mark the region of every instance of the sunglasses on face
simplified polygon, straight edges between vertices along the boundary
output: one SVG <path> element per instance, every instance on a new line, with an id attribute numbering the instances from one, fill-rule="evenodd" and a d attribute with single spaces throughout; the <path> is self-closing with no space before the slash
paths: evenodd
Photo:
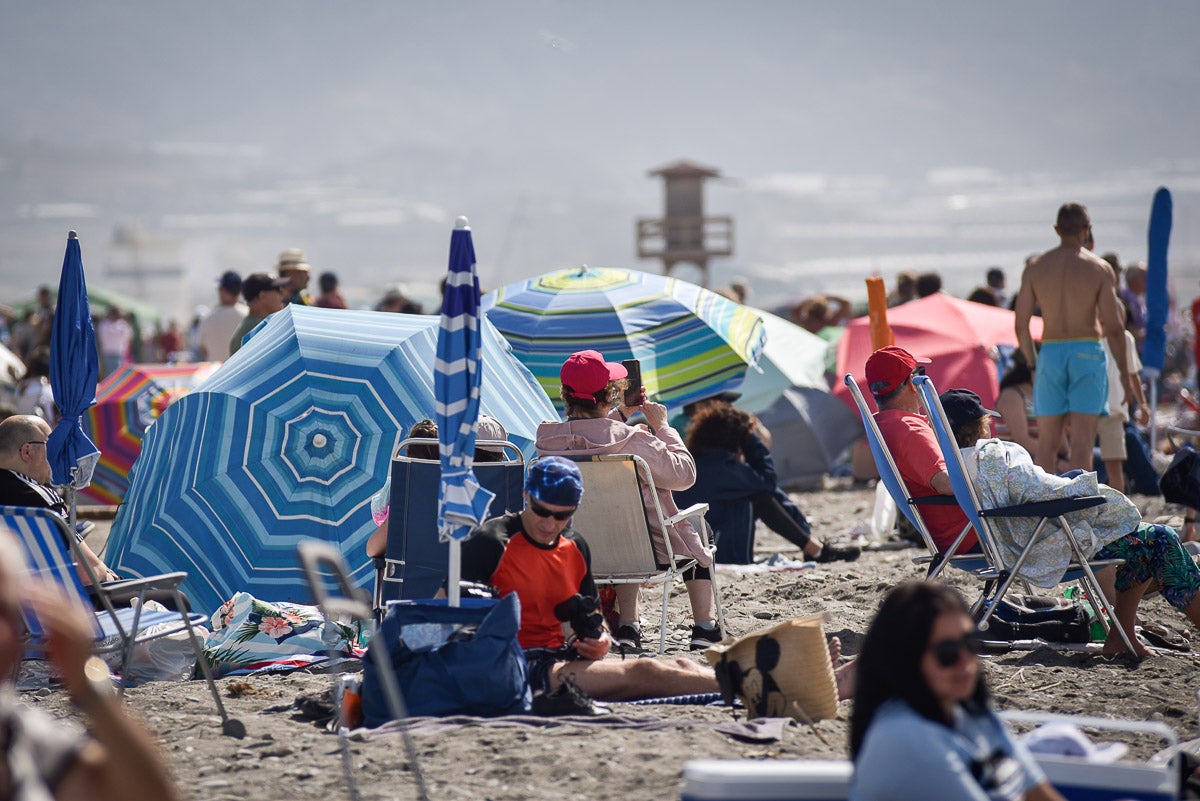
<path id="1" fill-rule="evenodd" d="M 531 497 L 529 500 L 528 508 L 536 515 L 543 518 L 552 517 L 558 521 L 567 521 L 572 517 L 577 509 L 572 509 L 564 511 L 554 511 L 547 508 Z"/>
<path id="2" fill-rule="evenodd" d="M 978 656 L 982 651 L 982 643 L 977 633 L 970 633 L 959 639 L 947 639 L 931 644 L 929 648 L 939 666 L 946 668 L 956 665 L 964 652 Z"/>

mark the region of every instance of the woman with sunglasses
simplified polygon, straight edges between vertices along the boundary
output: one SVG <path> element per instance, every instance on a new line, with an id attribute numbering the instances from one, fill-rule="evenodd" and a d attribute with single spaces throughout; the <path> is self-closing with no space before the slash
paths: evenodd
<path id="1" fill-rule="evenodd" d="M 856 691 L 850 730 L 850 750 L 856 769 L 849 797 L 853 801 L 951 799 L 1061 801 L 1061 796 L 1047 781 L 1040 768 L 989 707 L 989 696 L 979 658 L 980 646 L 968 608 L 956 589 L 937 582 L 909 581 L 888 592 L 868 630 L 857 663 Z"/>
<path id="2" fill-rule="evenodd" d="M 622 395 L 628 384 L 626 368 L 622 364 L 606 362 L 599 352 L 590 350 L 573 353 L 561 367 L 562 397 L 566 407 L 566 421 L 542 423 L 537 430 L 536 447 L 539 455 L 574 456 L 604 454 L 634 454 L 645 460 L 657 491 L 657 500 L 665 516 L 675 515 L 679 510 L 671 492 L 689 489 L 696 480 L 696 464 L 677 431 L 669 425 L 666 406 L 647 400 L 642 387 L 636 405 L 627 405 Z M 699 532 L 686 520 L 671 528 L 671 545 L 676 556 L 696 558 L 698 566 L 683 573 L 695 620 L 690 644 L 694 651 L 719 642 L 723 636 L 715 620 L 710 567 L 713 558 Z M 615 587 L 619 620 L 613 638 L 622 649 L 641 650 L 637 584 L 622 584 Z M 639 410 L 644 415 L 647 425 L 631 425 L 626 421 Z M 666 564 L 666 547 L 656 542 L 656 555 L 660 563 Z M 653 496 L 646 495 L 646 505 L 653 504 Z"/>

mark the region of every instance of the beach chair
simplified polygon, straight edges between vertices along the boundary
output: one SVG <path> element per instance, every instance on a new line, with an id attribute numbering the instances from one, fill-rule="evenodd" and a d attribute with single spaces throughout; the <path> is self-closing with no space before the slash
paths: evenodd
<path id="1" fill-rule="evenodd" d="M 708 504 L 694 504 L 670 517 L 665 517 L 659 504 L 649 468 L 641 457 L 628 454 L 605 454 L 590 456 L 568 456 L 580 469 L 585 489 L 581 503 L 573 518 L 572 527 L 583 536 L 590 548 L 592 574 L 597 584 L 654 584 L 662 587 L 659 655 L 664 652 L 670 589 L 675 579 L 698 562 L 692 557 L 675 557 L 667 531 L 680 522 L 690 519 L 712 548 L 711 533 L 704 518 Z M 668 562 L 664 565 L 657 562 L 653 545 L 652 525 L 664 532 Z M 711 570 L 715 607 L 721 631 L 726 630 L 715 566 Z M 646 506 L 643 499 L 643 485 L 647 490 L 645 497 L 653 498 L 653 505 Z"/>
<path id="2" fill-rule="evenodd" d="M 365 622 L 373 619 L 373 611 L 364 592 L 357 589 L 351 580 L 342 553 L 330 543 L 316 540 L 303 540 L 297 547 L 297 554 L 314 601 L 326 619 L 328 629 L 334 621 L 358 620 Z M 387 650 L 383 648 L 370 648 L 370 658 L 375 659 L 387 703 L 395 720 L 401 721 L 401 733 L 420 799 L 428 801 L 428 791 L 420 766 L 416 749 L 407 727 L 407 713 L 403 696 L 395 677 Z M 355 779 L 346 726 L 339 726 L 338 733 L 343 767 L 353 798 L 360 797 Z M 346 701 L 345 694 L 335 687 L 338 720 L 345 720 L 343 705 Z"/>
<path id="3" fill-rule="evenodd" d="M 1111 599 L 1106 598 L 1095 577 L 1094 569 L 1120 564 L 1123 560 L 1090 560 L 1083 552 L 1066 517 L 1070 513 L 1106 503 L 1102 495 L 1080 496 L 987 509 L 983 507 L 973 481 L 967 472 L 959 449 L 932 380 L 923 374 L 913 379 L 944 458 L 955 497 L 977 533 L 982 552 L 999 572 L 995 589 L 990 596 L 981 596 L 972 609 L 981 630 L 986 631 L 988 620 L 1012 583 L 1020 578 L 1021 567 L 1033 545 L 1042 537 L 1048 523 L 1054 521 L 1060 528 L 1076 557 L 1060 579 L 1060 583 L 1080 581 L 1093 599 L 1104 599 L 1102 605 L 1107 612 L 1109 620 L 1102 614 L 1098 617 L 1108 634 L 1114 627 L 1130 652 L 1134 651 L 1126 633 L 1116 620 Z M 996 543 L 990 521 L 1014 517 L 1037 517 L 1038 522 L 1025 548 L 1013 563 L 1007 563 Z"/>
<path id="4" fill-rule="evenodd" d="M 405 452 L 410 444 L 428 444 L 436 448 L 438 440 L 411 438 L 401 442 L 392 461 L 391 492 L 387 543 L 384 557 L 374 559 L 376 573 L 373 607 L 379 616 L 389 600 L 432 598 L 442 587 L 448 575 L 449 544 L 438 540 L 437 517 L 440 483 L 440 462 L 406 456 Z M 476 445 L 503 451 L 506 459 L 500 462 L 476 462 L 472 468 L 480 485 L 495 494 L 487 515 L 492 517 L 523 508 L 524 474 L 523 454 L 512 441 L 480 441 Z"/>
<path id="5" fill-rule="evenodd" d="M 90 564 L 78 555 L 76 543 L 65 520 L 49 509 L 25 507 L 0 507 L 0 523 L 13 532 L 24 547 L 30 574 L 59 585 L 68 593 L 78 598 L 85 608 L 92 609 L 93 605 L 76 569 L 76 564 L 82 565 L 103 607 L 95 612 L 95 654 L 118 653 L 118 672 L 123 673 L 135 646 L 159 638 L 186 631 L 197 661 L 221 718 L 224 733 L 234 736 L 244 736 L 244 725 L 228 717 L 202 649 L 202 640 L 194 628 L 208 622 L 204 614 L 145 610 L 141 594 L 135 607 L 114 607 L 108 594 L 114 590 L 166 590 L 173 593 L 176 609 L 185 609 L 186 605 L 178 588 L 187 574 L 179 572 L 103 584 L 98 582 Z M 45 655 L 44 632 L 35 616 L 23 612 L 24 622 L 29 635 L 25 650 L 28 656 L 38 658 Z"/>
<path id="6" fill-rule="evenodd" d="M 923 505 L 957 505 L 958 501 L 952 496 L 938 495 L 915 498 L 909 490 L 884 440 L 872 413 L 867 406 L 860 388 L 849 372 L 844 379 L 862 419 L 869 447 L 875 462 L 880 478 L 892 499 L 900 510 L 920 534 L 928 551 L 928 555 L 913 557 L 914 564 L 928 564 L 926 579 L 937 579 L 948 564 L 971 573 L 982 582 L 994 581 L 999 574 L 985 558 L 977 554 L 955 554 L 971 526 L 966 526 L 946 552 L 940 552 L 921 516 L 917 507 Z"/>

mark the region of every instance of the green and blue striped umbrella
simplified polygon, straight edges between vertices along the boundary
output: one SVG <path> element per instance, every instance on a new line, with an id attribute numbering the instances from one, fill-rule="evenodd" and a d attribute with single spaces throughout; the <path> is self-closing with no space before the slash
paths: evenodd
<path id="1" fill-rule="evenodd" d="M 309 593 L 295 554 L 301 539 L 314 538 L 333 543 L 356 568 L 352 575 L 358 586 L 367 586 L 373 572 L 361 554 L 374 527 L 369 502 L 387 478 L 394 449 L 414 421 L 435 414 L 434 373 L 439 317 L 337 310 L 290 305 L 256 327 L 254 336 L 207 380 L 168 407 L 148 431 L 130 477 L 130 489 L 113 525 L 106 555 L 114 569 L 134 577 L 179 570 L 190 574 L 183 585 L 196 608 L 210 612 L 241 589 L 265 600 L 307 602 Z M 498 333 L 483 324 L 482 409 L 504 424 L 513 442 L 531 456 L 537 423 L 554 416 L 553 407 Z"/>
<path id="2" fill-rule="evenodd" d="M 533 373 L 551 398 L 561 409 L 559 371 L 566 358 L 575 351 L 598 349 L 608 361 L 639 358 L 648 396 L 673 408 L 741 385 L 749 365 L 756 364 L 765 342 L 764 324 L 756 313 L 716 293 L 674 278 L 632 270 L 584 267 L 557 271 L 506 286 L 486 295 L 483 300 L 487 318 L 510 342 L 514 352 Z"/>

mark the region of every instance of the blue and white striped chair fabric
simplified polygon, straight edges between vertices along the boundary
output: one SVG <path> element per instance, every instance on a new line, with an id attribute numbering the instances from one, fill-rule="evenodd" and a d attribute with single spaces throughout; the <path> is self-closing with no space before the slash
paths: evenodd
<path id="1" fill-rule="evenodd" d="M 167 590 L 174 593 L 177 609 L 186 608 L 178 586 L 187 574 L 181 572 L 100 584 L 86 560 L 78 559 L 74 540 L 65 521 L 50 509 L 0 506 L 0 523 L 14 533 L 24 548 L 30 574 L 59 585 L 89 609 L 94 607 L 77 569 L 78 562 L 96 589 L 102 608 L 95 612 L 95 653 L 120 653 L 119 671 L 123 672 L 135 645 L 186 630 L 199 664 L 223 722 L 228 723 L 228 718 L 194 627 L 208 622 L 203 614 L 145 610 L 143 602 L 131 607 L 115 608 L 107 593 L 113 590 Z M 29 633 L 26 651 L 31 656 L 44 655 L 44 632 L 34 615 L 24 614 L 24 621 Z"/>

